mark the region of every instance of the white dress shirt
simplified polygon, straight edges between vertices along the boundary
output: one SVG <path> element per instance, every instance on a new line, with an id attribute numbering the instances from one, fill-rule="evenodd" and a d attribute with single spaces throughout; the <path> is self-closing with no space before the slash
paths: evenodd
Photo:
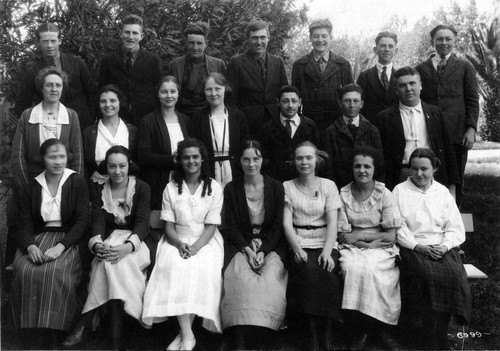
<path id="1" fill-rule="evenodd" d="M 357 116 L 352 119 L 352 124 L 357 127 L 359 127 L 359 122 L 360 124 L 359 120 L 360 122 L 359 113 Z M 347 126 L 349 123 L 350 118 L 343 116 L 343 119 Z"/>
<path id="2" fill-rule="evenodd" d="M 437 67 L 440 62 L 442 61 L 441 56 L 436 53 L 432 58 L 432 63 L 436 71 L 437 71 Z M 448 55 L 446 55 L 444 60 L 448 61 L 451 55 L 451 51 Z"/>
<path id="3" fill-rule="evenodd" d="M 290 122 L 291 132 L 291 139 L 294 136 L 300 123 L 300 118 L 296 113 L 296 115 L 288 120 L 292 121 Z M 286 126 L 287 122 L 285 121 L 289 118 L 284 117 L 280 112 L 280 120 L 282 125 L 286 128 Z"/>
<path id="4" fill-rule="evenodd" d="M 406 144 L 402 164 L 408 164 L 412 152 L 418 148 L 430 148 L 428 133 L 427 131 L 425 117 L 421 103 L 419 102 L 418 106 L 412 107 L 406 106 L 401 103 L 399 104 L 399 108 L 402 120 Z"/>
<path id="5" fill-rule="evenodd" d="M 392 61 L 390 64 L 384 65 L 381 64 L 377 62 L 376 67 L 377 67 L 378 75 L 379 79 L 382 80 L 381 75 L 383 72 L 383 68 L 384 66 L 387 67 L 386 71 L 387 81 L 390 82 L 392 71 L 393 66 Z"/>

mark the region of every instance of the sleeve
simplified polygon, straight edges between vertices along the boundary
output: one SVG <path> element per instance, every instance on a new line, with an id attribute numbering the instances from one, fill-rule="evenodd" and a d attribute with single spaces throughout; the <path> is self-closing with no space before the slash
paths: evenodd
<path id="1" fill-rule="evenodd" d="M 410 230 L 407 225 L 407 219 L 403 218 L 404 222 L 403 220 L 401 227 L 397 229 L 397 243 L 401 246 L 408 249 L 413 250 L 416 245 L 418 244 Z M 404 199 L 400 198 L 405 194 L 400 194 L 400 186 L 396 186 L 393 191 L 393 196 L 400 213 L 402 213 L 401 208 L 401 203 Z"/>
<path id="2" fill-rule="evenodd" d="M 239 79 L 238 69 L 236 61 L 236 57 L 232 57 L 227 65 L 226 76 L 227 79 L 231 88 L 230 100 L 229 102 L 232 106 L 237 107 L 238 105 Z"/>
<path id="3" fill-rule="evenodd" d="M 248 138 L 249 134 L 247 119 L 246 115 L 243 112 L 239 111 L 238 112 L 240 124 L 240 130 L 241 136 L 240 145 L 237 146 L 240 147 L 243 143 Z"/>
<path id="4" fill-rule="evenodd" d="M 70 151 L 72 154 L 72 159 L 71 164 L 69 168 L 84 176 L 84 160 L 82 138 L 82 134 L 80 128 L 78 117 L 77 113 L 75 111 L 68 109 L 69 115 L 71 116 L 70 121 L 70 134 L 69 138 L 70 146 Z"/>
<path id="5" fill-rule="evenodd" d="M 272 208 L 273 216 L 272 223 L 266 227 L 267 231 L 268 232 L 264 233 L 265 237 L 261 246 L 259 250 L 265 253 L 266 255 L 277 247 L 281 240 L 283 235 L 283 221 L 284 195 L 284 189 L 282 184 L 278 182 L 272 183 L 268 183 L 274 187 L 273 196 Z M 271 210 L 266 208 L 266 211 Z"/>
<path id="6" fill-rule="evenodd" d="M 135 224 L 131 236 L 132 238 L 135 233 L 142 242 L 149 233 L 150 209 L 150 205 L 151 191 L 149 185 L 143 182 L 137 180 L 136 187 L 138 188 L 135 194 L 135 201 L 136 211 Z M 140 242 L 138 243 L 131 238 L 129 238 L 133 245 L 136 251 L 139 248 Z"/>
<path id="7" fill-rule="evenodd" d="M 358 85 L 362 88 L 362 100 L 366 102 L 365 103 L 361 109 L 360 111 L 361 115 L 366 116 L 366 110 L 367 106 L 366 101 L 366 85 L 367 87 L 366 80 L 366 74 L 363 72 L 362 71 L 359 75 L 357 80 L 356 83 Z"/>
<path id="8" fill-rule="evenodd" d="M 102 236 L 100 235 L 96 235 L 91 237 L 88 243 L 88 248 L 93 254 L 94 252 L 94 250 L 93 249 L 95 244 L 99 243 L 103 243 Z"/>
<path id="9" fill-rule="evenodd" d="M 325 189 L 326 193 L 325 213 L 326 213 L 333 210 L 338 210 L 341 206 L 341 201 L 339 193 L 337 187 L 333 181 L 328 180 L 328 184 Z M 327 179 L 322 179 L 323 183 Z"/>
<path id="10" fill-rule="evenodd" d="M 445 199 L 445 211 L 446 215 L 444 223 L 444 235 L 441 244 L 447 247 L 448 251 L 455 247 L 457 247 L 465 241 L 465 230 L 461 215 L 454 199 L 449 193 L 446 188 L 443 196 Z"/>
<path id="11" fill-rule="evenodd" d="M 74 199 L 72 215 L 73 224 L 71 228 L 60 242 L 67 248 L 68 248 L 75 244 L 86 235 L 90 219 L 89 206 L 89 195 L 86 182 L 83 177 L 77 174 L 73 174 L 68 180 L 72 178 L 73 184 L 71 191 L 73 191 L 72 198 Z"/>
<path id="12" fill-rule="evenodd" d="M 91 230 L 93 236 L 101 236 L 105 234 L 105 218 L 104 213 L 102 208 L 103 204 L 102 199 L 102 185 L 96 184 L 98 183 L 91 182 L 91 194 L 92 216 L 92 223 Z"/>
<path id="13" fill-rule="evenodd" d="M 351 223 L 349 222 L 347 214 L 345 207 L 345 203 L 343 198 L 344 197 L 340 196 L 342 205 L 341 206 L 338 210 L 337 231 L 340 232 L 344 232 L 348 233 L 352 231 Z"/>
<path id="14" fill-rule="evenodd" d="M 465 114 L 465 123 L 466 127 L 471 127 L 477 130 L 477 125 L 479 113 L 479 99 L 477 78 L 475 70 L 473 66 L 467 61 L 465 70 L 463 86 L 464 86 Z"/>
<path id="15" fill-rule="evenodd" d="M 109 83 L 110 81 L 109 71 L 108 64 L 108 55 L 106 54 L 101 60 L 100 64 L 99 73 L 99 84 L 98 82 L 99 87 L 101 87 Z"/>
<path id="16" fill-rule="evenodd" d="M 242 226 L 239 220 L 238 206 L 236 206 L 238 194 L 237 193 L 234 184 L 230 183 L 224 189 L 224 206 L 226 226 L 228 228 L 224 231 L 225 233 L 224 240 L 229 244 L 233 245 L 239 250 L 243 249 L 246 246 L 248 246 L 248 242 L 244 235 L 242 230 Z"/>
<path id="17" fill-rule="evenodd" d="M 29 185 L 19 190 L 19 194 L 20 198 L 19 221 L 19 231 L 17 237 L 17 242 L 18 246 L 21 250 L 25 250 L 29 245 L 35 244 L 34 237 L 34 220 L 33 215 L 31 209 L 33 188 L 30 183 Z"/>
<path id="18" fill-rule="evenodd" d="M 174 183 L 168 183 L 163 192 L 162 203 L 162 208 L 160 216 L 160 219 L 166 222 L 170 222 L 175 223 L 176 221 L 175 211 L 174 210 L 172 200 L 170 197 L 169 188 L 170 188 L 169 184 L 175 184 L 175 189 L 178 186 Z"/>
<path id="19" fill-rule="evenodd" d="M 388 189 L 384 187 L 384 190 L 381 201 L 382 201 L 382 220 L 381 225 L 384 229 L 399 228 L 403 225 L 404 219 L 400 215 L 399 210 L 392 194 Z"/>
<path id="20" fill-rule="evenodd" d="M 37 92 L 34 84 L 36 75 L 34 67 L 29 67 L 23 77 L 21 85 L 18 90 L 18 94 L 16 99 L 14 108 L 14 112 L 17 118 L 20 118 L 23 112 L 28 108 L 32 107 L 34 99 L 37 94 Z"/>
<path id="21" fill-rule="evenodd" d="M 173 169 L 175 166 L 173 155 L 163 154 L 158 153 L 158 150 L 154 150 L 153 147 L 152 139 L 154 135 L 150 129 L 152 127 L 150 121 L 147 119 L 143 119 L 140 124 L 137 133 L 137 160 L 141 167 L 156 169 Z"/>
<path id="22" fill-rule="evenodd" d="M 299 66 L 296 61 L 295 61 L 292 66 L 292 75 L 291 73 L 292 79 L 291 84 L 300 90 L 302 89 L 300 87 L 301 83 L 300 78 Z"/>
<path id="23" fill-rule="evenodd" d="M 14 137 L 13 142 L 11 156 L 11 163 L 13 179 L 18 190 L 25 188 L 29 185 L 29 179 L 25 155 L 26 150 L 25 150 L 27 127 L 27 121 L 28 121 L 31 109 L 26 109 L 23 113 L 18 123 Z"/>
<path id="24" fill-rule="evenodd" d="M 163 75 L 163 71 L 161 65 L 161 61 L 158 55 L 154 54 L 153 55 L 153 60 L 152 75 L 153 73 L 152 79 L 154 87 L 158 86 L 161 79 Z"/>
<path id="25" fill-rule="evenodd" d="M 345 64 L 344 75 L 343 79 L 344 79 L 343 85 L 348 85 L 346 84 L 354 83 L 354 81 L 352 73 L 352 69 L 350 64 L 349 61 L 345 60 Z"/>
<path id="26" fill-rule="evenodd" d="M 288 85 L 288 80 L 283 59 L 281 57 L 279 58 L 280 62 L 280 87 L 287 85 Z"/>
<path id="27" fill-rule="evenodd" d="M 227 66 L 225 61 L 223 60 L 221 60 L 221 68 L 220 66 L 221 71 L 220 73 L 224 75 L 226 74 Z"/>
<path id="28" fill-rule="evenodd" d="M 91 119 L 95 121 L 95 114 L 98 108 L 98 98 L 99 100 L 97 85 L 92 76 L 87 66 L 81 58 L 77 57 L 79 65 L 81 84 L 87 100 L 87 105 Z"/>
<path id="29" fill-rule="evenodd" d="M 447 169 L 448 177 L 448 185 L 453 184 L 460 184 L 460 173 L 455 153 L 455 149 L 449 132 L 445 125 L 443 116 L 441 111 L 437 111 L 439 120 L 440 127 L 442 132 L 443 143 Z"/>
<path id="30" fill-rule="evenodd" d="M 286 181 L 284 184 L 283 182 L 284 188 L 284 206 L 293 213 L 293 205 L 292 200 L 289 194 L 290 192 L 290 186 L 289 186 Z"/>
<path id="31" fill-rule="evenodd" d="M 218 183 L 213 179 L 211 181 L 212 193 L 211 198 L 212 196 L 212 201 L 209 209 L 207 214 L 205 218 L 205 224 L 217 225 L 221 224 L 221 213 L 223 205 L 223 194 L 222 189 Z"/>

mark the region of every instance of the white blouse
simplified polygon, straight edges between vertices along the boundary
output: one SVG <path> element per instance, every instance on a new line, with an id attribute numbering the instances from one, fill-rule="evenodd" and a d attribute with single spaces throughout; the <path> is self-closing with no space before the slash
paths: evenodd
<path id="1" fill-rule="evenodd" d="M 39 124 L 39 131 L 40 145 L 46 140 L 52 138 L 60 139 L 61 130 L 61 125 L 65 124 L 69 124 L 69 115 L 67 110 L 65 106 L 61 103 L 59 103 L 58 112 L 58 116 L 54 115 L 44 118 L 43 111 L 42 102 L 34 107 L 31 112 L 30 117 L 28 122 L 31 124 Z"/>
<path id="2" fill-rule="evenodd" d="M 168 130 L 172 154 L 174 154 L 177 150 L 178 143 L 184 140 L 184 136 L 180 125 L 177 121 L 177 123 L 166 123 Z"/>
<path id="3" fill-rule="evenodd" d="M 118 127 L 114 137 L 111 133 L 107 127 L 103 124 L 102 120 L 99 120 L 98 125 L 98 131 L 96 140 L 95 155 L 95 160 L 98 165 L 105 159 L 105 155 L 108 149 L 116 145 L 120 145 L 129 148 L 129 132 L 125 122 L 124 122 L 120 118 Z"/>

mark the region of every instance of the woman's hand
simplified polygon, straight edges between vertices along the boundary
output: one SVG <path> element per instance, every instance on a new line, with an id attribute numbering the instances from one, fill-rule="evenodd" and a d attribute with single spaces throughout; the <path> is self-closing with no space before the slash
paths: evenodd
<path id="1" fill-rule="evenodd" d="M 109 246 L 105 244 L 99 242 L 94 245 L 93 250 L 98 261 L 101 261 L 106 259 L 109 253 Z"/>
<path id="2" fill-rule="evenodd" d="M 448 251 L 448 248 L 446 246 L 438 244 L 434 245 L 431 245 L 431 252 L 432 252 L 440 258 Z"/>
<path id="3" fill-rule="evenodd" d="M 360 240 L 359 237 L 360 236 L 358 232 L 345 233 L 341 232 L 342 233 L 338 233 L 338 235 L 337 239 L 340 244 L 347 244 L 352 245 L 359 241 Z"/>
<path id="4" fill-rule="evenodd" d="M 438 260 L 442 258 L 442 255 L 438 253 L 439 252 L 430 245 L 425 245 L 417 244 L 413 250 L 420 254 L 429 259 L 434 260 Z"/>
<path id="5" fill-rule="evenodd" d="M 307 254 L 303 249 L 299 249 L 296 253 L 295 251 L 294 260 L 297 263 L 307 263 L 308 259 L 308 255 Z"/>
<path id="6" fill-rule="evenodd" d="M 370 248 L 379 248 L 390 247 L 394 245 L 394 243 L 391 243 L 384 241 L 384 238 L 379 238 L 374 240 L 369 243 L 367 243 L 369 249 Z"/>
<path id="7" fill-rule="evenodd" d="M 115 264 L 124 257 L 133 251 L 133 248 L 131 243 L 125 243 L 125 244 L 114 246 L 110 246 L 108 251 L 107 260 L 107 261 L 113 263 L 111 264 Z"/>
<path id="8" fill-rule="evenodd" d="M 42 252 L 36 245 L 33 244 L 27 247 L 28 256 L 28 260 L 32 263 L 38 265 L 40 265 L 44 263 L 44 255 Z"/>
<path id="9" fill-rule="evenodd" d="M 264 258 L 265 256 L 264 252 L 258 252 L 257 254 L 253 253 L 252 258 L 247 257 L 248 260 L 250 265 L 254 271 L 258 271 L 262 266 L 264 262 Z"/>
<path id="10" fill-rule="evenodd" d="M 181 258 L 188 259 L 191 255 L 191 250 L 189 245 L 181 242 L 178 247 L 179 255 L 180 253 Z"/>
<path id="11" fill-rule="evenodd" d="M 65 247 L 62 243 L 58 243 L 53 247 L 46 250 L 44 254 L 45 262 L 53 261 L 54 260 L 58 258 L 64 252 L 65 248 Z"/>
<path id="12" fill-rule="evenodd" d="M 335 265 L 332 256 L 325 253 L 323 251 L 318 258 L 318 265 L 323 266 L 321 267 L 329 272 L 330 272 L 334 269 Z"/>

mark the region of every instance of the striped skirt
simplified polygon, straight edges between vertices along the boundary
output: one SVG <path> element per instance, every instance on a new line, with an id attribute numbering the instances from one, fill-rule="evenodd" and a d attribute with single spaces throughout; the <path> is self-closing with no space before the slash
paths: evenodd
<path id="1" fill-rule="evenodd" d="M 71 330 L 75 321 L 79 316 L 82 307 L 81 303 L 77 298 L 77 290 L 82 278 L 81 263 L 78 246 L 72 246 L 63 252 L 58 259 L 40 265 L 36 265 L 28 261 L 28 255 L 18 250 L 13 264 L 14 268 L 11 289 L 11 298 L 15 328 L 47 328 L 59 330 Z M 65 236 L 65 232 L 45 232 L 35 236 L 35 243 L 42 252 L 54 246 Z"/>
<path id="2" fill-rule="evenodd" d="M 439 260 L 431 260 L 411 250 L 401 248 L 400 253 L 402 260 L 400 268 L 401 274 L 401 289 L 402 299 L 407 301 L 413 305 L 416 301 L 421 306 L 422 300 L 430 302 L 430 308 L 436 311 L 443 312 L 447 312 L 459 317 L 459 321 L 467 323 L 469 321 L 471 309 L 471 297 L 466 273 L 457 249 L 453 249 L 448 252 Z"/>

